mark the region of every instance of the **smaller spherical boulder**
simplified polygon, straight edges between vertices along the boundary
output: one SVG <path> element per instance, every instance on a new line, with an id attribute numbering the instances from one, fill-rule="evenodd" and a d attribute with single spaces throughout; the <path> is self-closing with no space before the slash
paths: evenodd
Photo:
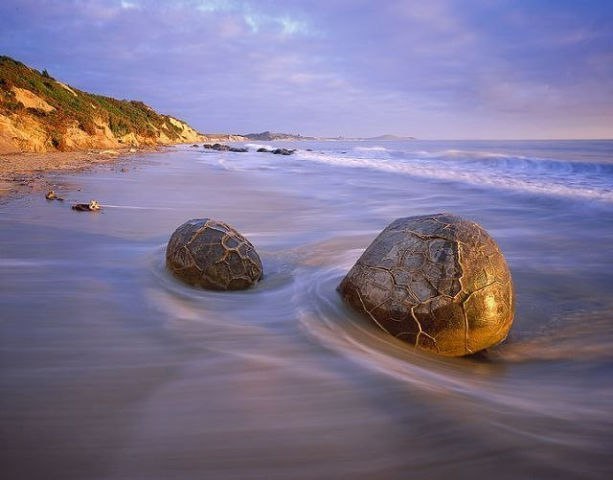
<path id="1" fill-rule="evenodd" d="M 206 218 L 189 220 L 177 228 L 169 240 L 166 251 L 166 264 L 168 269 L 178 278 L 188 284 L 211 290 L 237 290 L 249 288 L 260 280 L 263 274 L 262 263 L 253 245 L 243 236 L 233 228 L 225 223 Z"/>
<path id="2" fill-rule="evenodd" d="M 505 339 L 511 327 L 514 314 L 514 294 L 510 271 L 500 249 L 490 235 L 477 224 L 449 214 L 437 214 L 414 217 L 401 218 L 391 223 L 370 245 L 340 284 L 339 290 L 346 302 L 388 333 L 419 348 L 448 356 L 459 356 L 471 354 L 499 343 Z"/>

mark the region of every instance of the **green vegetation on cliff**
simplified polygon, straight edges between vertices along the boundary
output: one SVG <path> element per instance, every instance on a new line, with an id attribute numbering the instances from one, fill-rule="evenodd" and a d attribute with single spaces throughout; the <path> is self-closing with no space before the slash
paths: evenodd
<path id="1" fill-rule="evenodd" d="M 47 135 L 47 147 L 62 150 L 79 148 L 78 144 L 74 145 L 67 141 L 70 129 L 75 127 L 91 138 L 95 136 L 120 143 L 143 143 L 148 144 L 192 141 L 197 133 L 186 124 L 169 116 L 159 114 L 142 102 L 138 101 L 119 100 L 108 97 L 86 93 L 57 81 L 44 70 L 40 72 L 6 56 L 0 56 L 0 115 L 9 118 L 23 120 L 18 124 L 26 124 L 23 117 L 33 119 L 38 130 L 42 129 Z M 34 99 L 31 103 L 23 99 Z M 130 140 L 122 138 L 130 135 Z M 106 126 L 112 134 L 108 133 Z"/>

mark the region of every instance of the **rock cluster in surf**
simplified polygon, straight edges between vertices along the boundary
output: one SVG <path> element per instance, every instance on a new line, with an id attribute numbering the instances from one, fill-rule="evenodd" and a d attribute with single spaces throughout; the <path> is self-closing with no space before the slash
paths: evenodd
<path id="1" fill-rule="evenodd" d="M 293 149 L 280 148 L 270 149 L 265 148 L 261 147 L 263 148 L 258 148 L 257 152 L 262 153 L 270 153 L 278 155 L 292 155 L 297 150 Z"/>
<path id="2" fill-rule="evenodd" d="M 217 143 L 213 144 L 203 144 L 204 149 L 217 151 L 224 152 L 235 152 L 242 153 L 250 151 L 247 147 L 234 147 L 224 144 Z M 276 148 L 272 149 L 272 148 L 261 147 L 256 150 L 259 153 L 270 153 L 280 155 L 291 155 L 296 152 L 296 149 Z M 199 147 L 195 143 L 192 147 Z"/>
<path id="3" fill-rule="evenodd" d="M 224 144 L 214 143 L 216 144 L 203 144 L 203 148 L 216 151 L 226 151 L 240 153 L 248 152 L 248 148 L 244 147 L 234 147 Z"/>
<path id="4" fill-rule="evenodd" d="M 261 279 L 263 272 L 262 263 L 252 244 L 242 235 L 232 227 L 222 222 L 206 218 L 189 220 L 177 228 L 170 238 L 166 251 L 166 264 L 168 268 L 177 278 L 191 285 L 214 290 L 237 290 L 249 288 Z"/>
<path id="5" fill-rule="evenodd" d="M 471 354 L 494 345 L 505 339 L 511 327 L 514 313 L 514 294 L 510 271 L 502 254 L 492 237 L 479 225 L 448 213 L 397 219 L 385 228 L 366 250 L 339 285 L 339 291 L 346 302 L 388 333 L 419 348 L 448 356 L 459 356 Z"/>

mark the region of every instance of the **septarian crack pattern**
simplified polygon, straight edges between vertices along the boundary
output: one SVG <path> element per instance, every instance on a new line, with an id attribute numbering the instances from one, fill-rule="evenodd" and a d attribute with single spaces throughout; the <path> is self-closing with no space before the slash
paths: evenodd
<path id="1" fill-rule="evenodd" d="M 477 224 L 449 214 L 401 218 L 393 222 L 374 240 L 340 284 L 339 289 L 345 300 L 354 308 L 363 313 L 384 331 L 417 347 L 450 356 L 459 356 L 473 353 L 498 343 L 506 338 L 512 323 L 514 312 L 514 295 L 510 272 L 503 256 L 495 241 Z"/>
<path id="2" fill-rule="evenodd" d="M 233 290 L 247 288 L 257 282 L 262 276 L 262 263 L 253 246 L 250 242 L 232 227 L 222 222 L 206 218 L 190 220 L 179 227 L 172 235 L 166 250 L 166 262 L 169 269 L 178 277 L 190 284 L 216 290 Z"/>

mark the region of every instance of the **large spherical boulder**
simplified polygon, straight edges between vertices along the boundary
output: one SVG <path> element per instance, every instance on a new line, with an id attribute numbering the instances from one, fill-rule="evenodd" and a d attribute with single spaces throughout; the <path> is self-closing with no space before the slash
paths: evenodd
<path id="1" fill-rule="evenodd" d="M 514 294 L 510 271 L 498 246 L 485 230 L 477 224 L 449 214 L 437 214 L 397 219 L 385 228 L 366 250 L 340 284 L 339 290 L 346 302 L 388 333 L 419 348 L 448 356 L 459 356 L 471 354 L 494 345 L 505 339 L 511 327 L 514 313 Z"/>
<path id="2" fill-rule="evenodd" d="M 190 220 L 178 227 L 169 240 L 166 251 L 166 265 L 174 275 L 188 284 L 214 290 L 235 290 L 248 288 L 253 285 L 262 277 L 263 271 L 261 260 L 252 244 L 232 227 L 224 223 L 206 218 Z"/>

